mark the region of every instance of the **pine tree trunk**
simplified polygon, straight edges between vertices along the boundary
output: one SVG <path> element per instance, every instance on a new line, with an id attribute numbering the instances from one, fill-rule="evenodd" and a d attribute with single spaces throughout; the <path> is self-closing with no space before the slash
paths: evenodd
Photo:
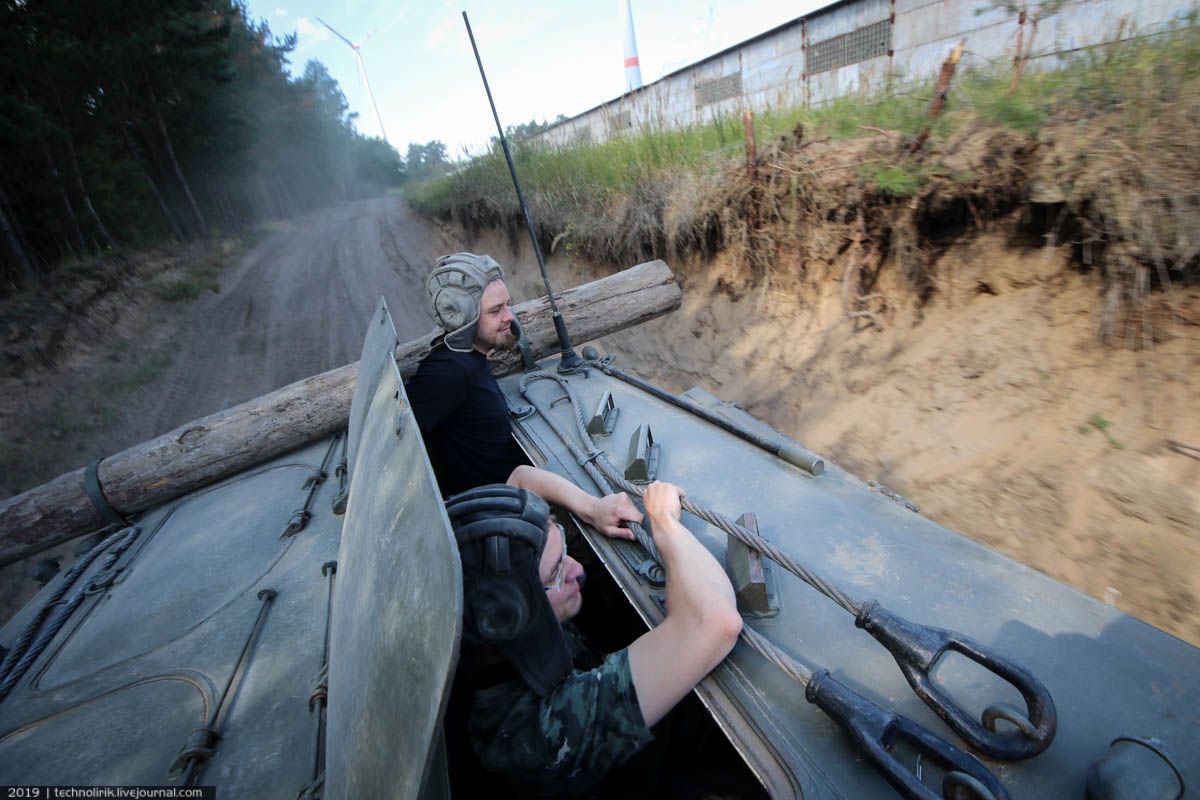
<path id="1" fill-rule="evenodd" d="M 68 152 L 68 163 L 70 167 L 75 188 L 82 201 L 83 205 L 95 228 L 104 247 L 111 250 L 115 248 L 115 243 L 106 227 L 99 217 L 91 200 L 90 195 L 83 182 L 71 135 L 68 130 L 66 137 Z"/>
<path id="2" fill-rule="evenodd" d="M 17 233 L 15 216 L 10 222 L 9 216 L 7 195 L 0 186 L 0 232 L 18 264 L 25 279 L 31 282 L 36 280 L 37 276 L 30 259 L 23 246 Z"/>
<path id="3" fill-rule="evenodd" d="M 59 194 L 67 221 L 70 234 L 78 255 L 86 253 L 88 249 L 77 218 L 59 172 L 47 146 L 43 143 L 42 150 L 49 174 Z"/>
<path id="4" fill-rule="evenodd" d="M 185 238 L 182 229 L 170 209 L 165 199 L 142 159 L 139 156 L 136 145 L 127 127 L 128 123 L 122 121 L 121 129 L 132 159 L 139 167 L 174 237 L 181 242 Z"/>
<path id="5" fill-rule="evenodd" d="M 88 248 L 77 218 L 62 180 L 61 175 L 44 139 L 40 143 L 47 170 L 54 187 L 57 191 L 62 202 L 71 240 L 74 245 L 76 254 L 81 255 L 87 252 Z M 23 84 L 19 90 L 23 100 L 32 107 L 39 107 L 31 98 L 27 88 Z"/>
<path id="6" fill-rule="evenodd" d="M 220 212 L 228 233 L 236 233 L 240 231 L 240 227 L 238 221 L 222 185 L 218 185 L 215 189 L 210 187 L 210 194 L 213 198 L 216 205 Z"/>
<path id="7" fill-rule="evenodd" d="M 174 152 L 172 144 L 154 94 L 152 90 L 148 90 L 150 96 L 152 108 L 162 136 L 164 147 L 173 170 L 185 195 L 202 237 L 207 238 L 209 234 L 208 226 L 185 178 Z"/>
<path id="8" fill-rule="evenodd" d="M 210 182 L 202 169 L 199 178 L 200 182 L 199 186 L 200 190 L 206 198 L 208 208 L 210 209 L 210 217 L 215 214 L 217 228 L 214 230 L 218 235 L 223 236 L 227 234 L 228 230 L 228 226 L 223 210 L 215 197 Z"/>
<path id="9" fill-rule="evenodd" d="M 241 181 L 239 185 L 252 223 L 256 224 L 264 220 L 256 200 L 254 193 L 246 182 Z"/>
<path id="10" fill-rule="evenodd" d="M 115 248 L 115 244 L 109 232 L 96 211 L 83 181 L 68 122 L 54 82 L 50 80 L 51 93 L 58 111 L 67 146 L 68 162 L 73 182 L 88 215 L 91 219 L 99 235 L 102 245 L 110 250 Z"/>

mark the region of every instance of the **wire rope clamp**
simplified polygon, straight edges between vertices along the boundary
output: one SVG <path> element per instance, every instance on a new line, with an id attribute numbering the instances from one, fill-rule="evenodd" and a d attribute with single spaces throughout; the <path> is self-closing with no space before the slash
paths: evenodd
<path id="1" fill-rule="evenodd" d="M 891 653 L 914 692 L 975 750 L 995 759 L 1020 760 L 1031 758 L 1043 752 L 1053 740 L 1057 727 L 1056 707 L 1047 689 L 1031 672 L 967 637 L 956 632 L 909 622 L 872 601 L 864 605 L 854 623 L 869 633 Z M 1016 708 L 1001 704 L 989 705 L 978 721 L 931 681 L 931 672 L 946 652 L 955 652 L 969 659 L 1008 683 L 1020 693 L 1026 705 L 1025 714 Z M 997 724 L 1000 719 L 1010 724 L 1002 730 Z"/>
<path id="2" fill-rule="evenodd" d="M 614 430 L 620 409 L 615 406 L 611 391 L 605 390 L 587 426 L 587 432 L 593 436 L 610 436 Z"/>
<path id="3" fill-rule="evenodd" d="M 627 465 L 624 472 L 625 479 L 634 483 L 643 484 L 649 484 L 656 479 L 661 458 L 661 446 L 654 442 L 649 424 L 643 424 L 638 426 L 631 438 Z"/>
<path id="4" fill-rule="evenodd" d="M 735 591 L 739 613 L 754 618 L 766 618 L 776 616 L 780 611 L 772 570 L 759 551 L 752 549 L 739 540 L 727 534 L 725 561 L 726 570 Z M 736 524 L 760 536 L 756 515 L 752 512 L 746 512 L 737 519 Z"/>

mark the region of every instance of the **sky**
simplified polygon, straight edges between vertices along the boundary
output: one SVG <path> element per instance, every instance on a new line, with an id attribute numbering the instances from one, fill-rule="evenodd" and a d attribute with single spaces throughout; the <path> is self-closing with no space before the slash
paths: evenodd
<path id="1" fill-rule="evenodd" d="M 483 150 L 496 131 L 460 12 L 467 11 L 503 126 L 576 115 L 624 92 L 623 15 L 625 0 L 421 0 L 403 3 L 374 0 L 249 0 L 251 15 L 268 21 L 274 35 L 296 32 L 299 44 L 291 56 L 292 74 L 300 74 L 309 58 L 321 61 L 341 86 L 361 133 L 377 137 L 381 131 L 352 50 L 318 22 L 318 16 L 354 43 L 370 35 L 360 48 L 389 142 L 404 155 L 409 142 L 443 141 L 452 159 Z M 827 0 L 772 1 L 759 0 L 631 0 L 642 77 L 645 85 L 671 72 L 826 4 Z"/>

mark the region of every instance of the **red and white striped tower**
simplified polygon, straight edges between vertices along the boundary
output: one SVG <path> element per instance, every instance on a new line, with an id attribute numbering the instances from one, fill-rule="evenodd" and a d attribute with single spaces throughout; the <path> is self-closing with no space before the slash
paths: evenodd
<path id="1" fill-rule="evenodd" d="M 625 25 L 624 48 L 624 64 L 626 92 L 642 88 L 642 80 L 634 30 L 631 6 L 631 0 L 625 0 L 623 13 Z"/>

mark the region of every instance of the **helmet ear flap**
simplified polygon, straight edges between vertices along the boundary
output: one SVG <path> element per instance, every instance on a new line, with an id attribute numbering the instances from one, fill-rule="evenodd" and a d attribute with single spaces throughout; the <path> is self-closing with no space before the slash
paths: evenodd
<path id="1" fill-rule="evenodd" d="M 476 565 L 467 577 L 471 586 L 464 594 L 469 630 L 484 641 L 495 644 L 510 642 L 525 634 L 536 621 L 539 603 L 545 604 L 537 574 L 537 558 L 544 546 L 549 509 L 544 500 L 534 493 L 504 485 L 477 487 L 452 498 L 446 502 L 447 513 L 452 522 L 459 548 L 469 548 Z M 519 549 L 513 551 L 513 542 L 519 543 Z"/>
<path id="2" fill-rule="evenodd" d="M 446 500 L 446 512 L 453 527 L 463 567 L 464 637 L 475 643 L 495 645 L 539 696 L 547 696 L 572 669 L 572 659 L 563 630 L 543 586 L 539 570 L 540 558 L 544 553 L 548 529 L 549 507 L 536 493 L 502 484 L 479 487 Z"/>
<path id="3" fill-rule="evenodd" d="M 526 595 L 511 579 L 486 576 L 479 579 L 467 600 L 477 632 L 484 640 L 495 643 L 511 641 L 526 630 L 532 615 Z"/>
<path id="4" fill-rule="evenodd" d="M 456 330 L 477 319 L 479 315 L 478 304 L 470 291 L 465 289 L 461 285 L 447 284 L 437 290 L 433 300 L 433 310 L 438 322 L 447 330 Z"/>

